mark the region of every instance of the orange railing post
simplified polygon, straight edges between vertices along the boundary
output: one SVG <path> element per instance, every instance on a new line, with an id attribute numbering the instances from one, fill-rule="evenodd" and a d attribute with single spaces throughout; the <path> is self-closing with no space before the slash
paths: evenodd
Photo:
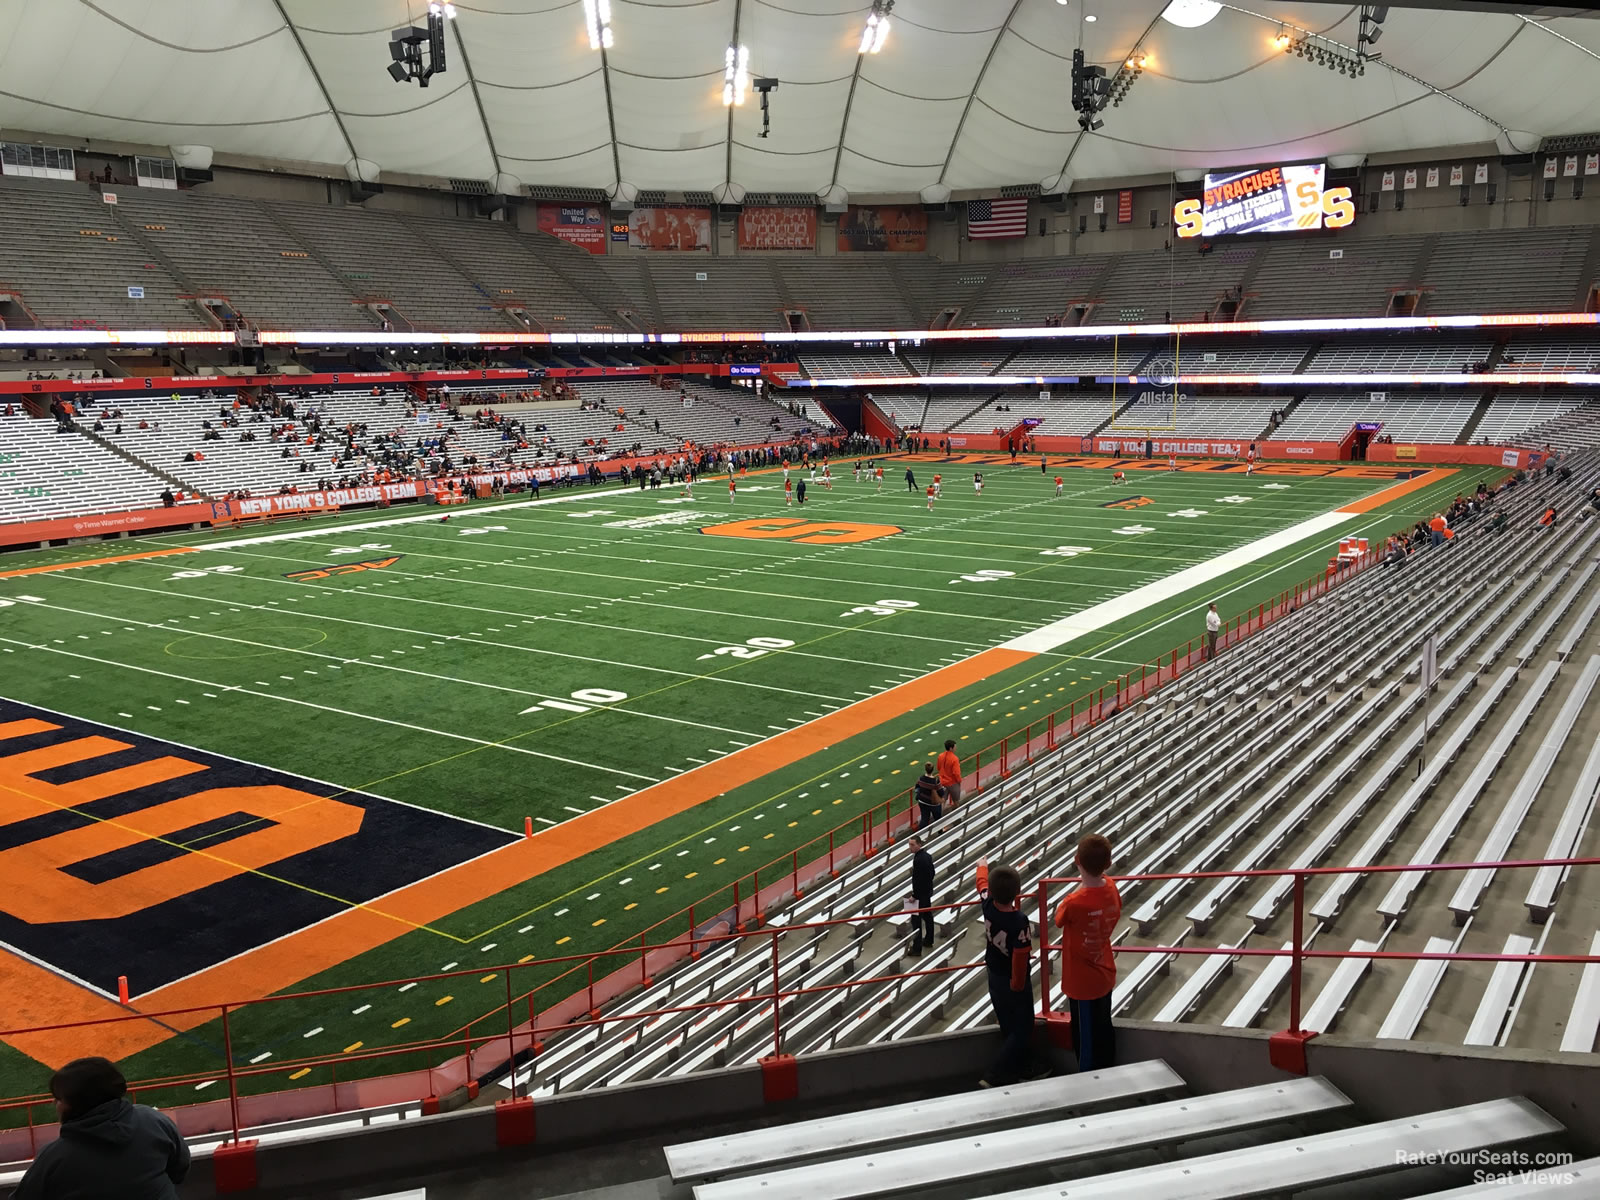
<path id="1" fill-rule="evenodd" d="M 1293 877 L 1293 940 L 1290 979 L 1289 1033 L 1296 1034 L 1300 1032 L 1302 993 L 1304 894 L 1305 875 L 1297 871 Z"/>
<path id="2" fill-rule="evenodd" d="M 519 1098 L 516 1069 L 515 1032 L 515 1016 L 513 1002 L 511 975 L 511 968 L 508 964 L 504 971 L 506 1000 L 507 1030 L 507 1068 L 511 1089 L 512 1099 Z"/>
<path id="3" fill-rule="evenodd" d="M 770 936 L 772 973 L 772 997 L 774 1028 L 774 1057 L 782 1054 L 781 1017 L 781 992 L 779 975 L 778 934 L 774 932 Z"/>
<path id="4" fill-rule="evenodd" d="M 231 1036 L 231 1030 L 228 1004 L 221 1005 L 222 1034 L 224 1046 L 229 1096 L 233 1143 L 237 1145 L 240 1140 L 240 1119 L 238 1090 Z"/>

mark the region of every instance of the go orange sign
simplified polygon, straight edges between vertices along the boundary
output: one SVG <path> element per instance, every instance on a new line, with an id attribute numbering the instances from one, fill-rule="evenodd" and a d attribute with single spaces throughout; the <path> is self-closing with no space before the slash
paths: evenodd
<path id="1" fill-rule="evenodd" d="M 870 541 L 902 533 L 902 527 L 883 524 L 838 521 L 834 522 L 813 521 L 797 518 L 749 518 L 700 528 L 702 533 L 717 536 L 754 539 L 787 541 L 800 544 L 833 545 Z"/>

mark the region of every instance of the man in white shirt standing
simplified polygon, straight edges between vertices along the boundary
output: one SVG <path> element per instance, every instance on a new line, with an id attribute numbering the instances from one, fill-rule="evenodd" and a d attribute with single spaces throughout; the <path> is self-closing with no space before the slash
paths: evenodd
<path id="1" fill-rule="evenodd" d="M 1209 607 L 1205 620 L 1206 630 L 1206 658 L 1215 658 L 1217 651 L 1217 642 L 1221 627 L 1221 619 L 1214 601 Z"/>

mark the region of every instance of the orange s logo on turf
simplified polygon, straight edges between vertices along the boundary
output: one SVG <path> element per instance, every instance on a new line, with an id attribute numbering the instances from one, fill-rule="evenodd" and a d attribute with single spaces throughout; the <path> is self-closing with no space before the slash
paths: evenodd
<path id="1" fill-rule="evenodd" d="M 785 540 L 801 544 L 830 545 L 864 542 L 903 533 L 901 526 L 843 521 L 837 522 L 810 521 L 797 518 L 751 518 L 701 528 L 701 532 L 709 535 L 740 538 Z"/>
<path id="2" fill-rule="evenodd" d="M 1152 504 L 1153 499 L 1142 496 L 1133 496 L 1102 504 L 1101 507 L 1111 509 L 1132 510 Z"/>
<path id="3" fill-rule="evenodd" d="M 130 742 L 95 735 L 0 757 L 0 826 L 71 810 L 89 816 L 89 822 L 0 850 L 0 877 L 8 882 L 0 897 L 0 910 L 33 925 L 115 918 L 138 912 L 223 881 L 311 851 L 360 831 L 365 814 L 363 808 L 287 787 L 272 785 L 198 789 L 190 794 L 114 816 L 93 820 L 95 801 L 207 771 L 204 765 L 168 756 L 52 785 L 33 773 L 132 748 Z M 239 826 L 250 828 L 206 851 L 173 846 L 174 854 L 162 861 L 101 882 L 91 882 L 72 871 L 79 864 L 235 815 L 250 818 Z M 8 736 L 58 728 L 46 722 L 28 722 L 1 728 Z"/>
<path id="4" fill-rule="evenodd" d="M 401 559 L 404 555 L 397 555 L 384 558 L 350 563 L 343 563 L 323 568 L 299 571 L 286 574 L 283 578 L 298 582 L 309 582 L 366 571 L 383 569 L 393 565 Z"/>

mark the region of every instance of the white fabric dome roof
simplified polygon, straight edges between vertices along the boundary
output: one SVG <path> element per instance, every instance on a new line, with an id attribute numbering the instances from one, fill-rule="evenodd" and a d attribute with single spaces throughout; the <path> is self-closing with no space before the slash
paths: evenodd
<path id="1" fill-rule="evenodd" d="M 0 128 L 155 145 L 211 146 L 220 154 L 337 168 L 362 159 L 391 172 L 487 181 L 504 174 L 534 185 L 712 190 L 729 184 L 754 192 L 917 193 L 926 188 L 977 189 L 1056 178 L 1113 179 L 1271 159 L 1416 150 L 1491 142 L 1510 129 L 1550 136 L 1600 127 L 1600 23 L 1575 17 L 1393 7 L 1383 30 L 1383 63 L 1349 79 L 1274 49 L 1279 20 L 1354 46 L 1359 5 L 1255 0 L 1262 13 L 1229 3 L 1204 27 L 1185 29 L 1160 19 L 1164 0 L 898 0 L 888 43 L 878 56 L 857 55 L 869 0 L 612 0 L 615 46 L 605 54 L 589 49 L 582 0 L 466 0 L 447 34 L 448 69 L 425 90 L 387 76 L 389 30 L 423 20 L 424 0 L 47 0 L 0 0 Z M 1138 46 L 1152 60 L 1098 134 L 1080 135 L 1069 101 L 1071 53 L 1081 37 L 1090 60 L 1112 69 Z M 777 76 L 770 138 L 761 139 L 757 97 L 730 111 L 720 101 L 724 54 L 736 24 L 755 76 Z"/>

